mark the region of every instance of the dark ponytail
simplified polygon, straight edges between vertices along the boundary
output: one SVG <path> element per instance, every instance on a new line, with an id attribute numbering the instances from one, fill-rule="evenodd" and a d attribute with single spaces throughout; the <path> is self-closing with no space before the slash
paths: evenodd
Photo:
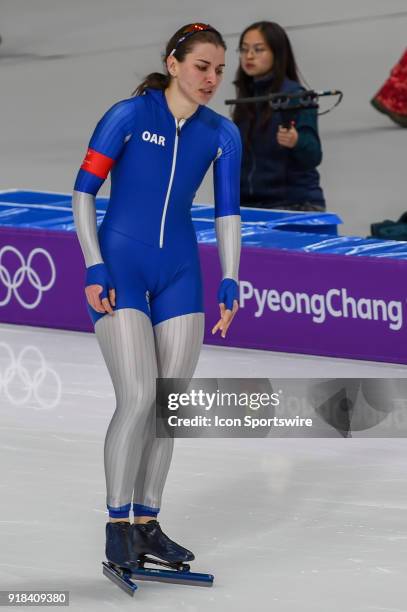
<path id="1" fill-rule="evenodd" d="M 223 47 L 226 51 L 226 45 L 220 33 L 216 29 L 197 31 L 191 36 L 187 37 L 181 43 L 180 41 L 186 29 L 194 24 L 187 24 L 178 30 L 171 38 L 166 45 L 166 49 L 162 57 L 165 73 L 154 72 L 146 76 L 142 82 L 136 88 L 132 95 L 138 96 L 143 94 L 147 88 L 163 90 L 167 89 L 171 81 L 171 77 L 167 69 L 166 61 L 171 52 L 180 63 L 184 60 L 186 55 L 191 52 L 194 47 L 197 43 L 209 43 Z"/>
<path id="2" fill-rule="evenodd" d="M 142 95 L 147 88 L 158 89 L 165 90 L 169 86 L 170 82 L 170 75 L 156 72 L 154 72 L 146 76 L 144 80 L 140 83 L 131 95 L 138 96 Z"/>

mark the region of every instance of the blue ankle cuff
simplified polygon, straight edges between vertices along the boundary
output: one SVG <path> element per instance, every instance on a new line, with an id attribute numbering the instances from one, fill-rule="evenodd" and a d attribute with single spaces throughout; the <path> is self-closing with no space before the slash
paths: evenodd
<path id="1" fill-rule="evenodd" d="M 133 504 L 133 510 L 134 516 L 150 516 L 156 518 L 158 514 L 160 509 L 147 506 L 139 504 Z"/>
<path id="2" fill-rule="evenodd" d="M 118 507 L 112 507 L 108 505 L 107 506 L 109 514 L 109 517 L 114 518 L 129 518 L 130 509 L 131 507 L 131 503 Z"/>

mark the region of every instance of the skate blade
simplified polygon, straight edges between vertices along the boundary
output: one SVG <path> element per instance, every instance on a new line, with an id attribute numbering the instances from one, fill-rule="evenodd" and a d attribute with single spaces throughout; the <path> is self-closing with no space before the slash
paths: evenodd
<path id="1" fill-rule="evenodd" d="M 168 570 L 139 568 L 137 569 L 132 569 L 131 574 L 136 580 L 145 581 L 153 581 L 187 585 L 196 586 L 204 586 L 208 587 L 213 586 L 214 576 L 210 574 L 204 574 L 187 571 Z"/>
<path id="2" fill-rule="evenodd" d="M 118 586 L 125 592 L 129 595 L 133 596 L 138 587 L 131 579 L 132 572 L 128 570 L 123 570 L 111 564 L 106 562 L 102 562 L 103 570 L 103 574 Z"/>

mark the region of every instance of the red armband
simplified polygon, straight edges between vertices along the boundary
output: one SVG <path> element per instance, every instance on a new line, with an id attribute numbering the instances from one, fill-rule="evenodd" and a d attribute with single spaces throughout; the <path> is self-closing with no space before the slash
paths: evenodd
<path id="1" fill-rule="evenodd" d="M 88 149 L 87 153 L 83 162 L 80 168 L 91 173 L 102 179 L 106 179 L 106 178 L 115 162 L 115 160 L 96 151 L 92 149 Z"/>

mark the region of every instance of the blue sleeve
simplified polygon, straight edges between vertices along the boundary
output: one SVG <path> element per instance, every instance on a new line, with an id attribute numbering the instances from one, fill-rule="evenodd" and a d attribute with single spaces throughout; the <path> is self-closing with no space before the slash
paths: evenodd
<path id="1" fill-rule="evenodd" d="M 104 181 L 111 167 L 120 155 L 125 144 L 131 135 L 132 131 L 133 106 L 131 99 L 119 102 L 107 111 L 98 123 L 89 142 L 88 153 L 77 176 L 74 188 L 75 190 L 96 195 Z M 83 169 L 87 159 L 90 160 L 88 164 L 88 169 Z"/>
<path id="2" fill-rule="evenodd" d="M 220 125 L 219 132 L 218 153 L 214 163 L 213 175 L 214 179 L 215 217 L 219 217 L 231 215 L 240 215 L 240 176 L 242 148 L 240 134 L 238 128 L 229 120 L 223 117 Z"/>
<path id="3" fill-rule="evenodd" d="M 298 132 L 298 141 L 296 145 L 291 151 L 291 155 L 302 168 L 306 169 L 310 169 L 314 168 L 320 164 L 322 160 L 322 151 L 321 144 L 318 132 L 317 121 L 317 111 L 311 109 L 298 113 L 298 121 L 295 126 Z"/>

